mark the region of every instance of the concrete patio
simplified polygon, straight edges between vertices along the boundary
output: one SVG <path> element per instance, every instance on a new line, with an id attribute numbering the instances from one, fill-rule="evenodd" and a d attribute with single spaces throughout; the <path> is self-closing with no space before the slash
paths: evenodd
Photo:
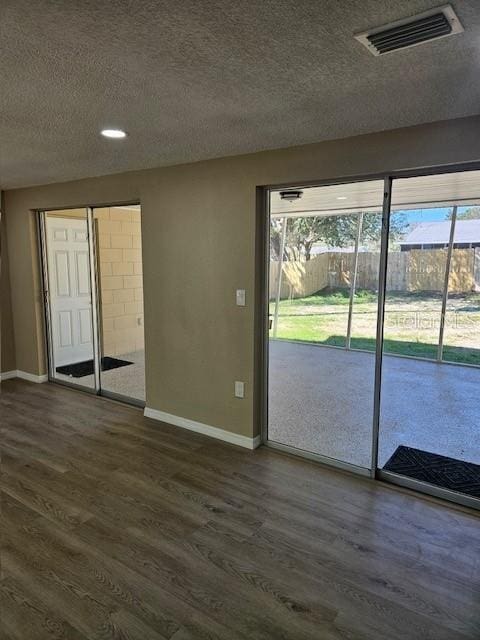
<path id="1" fill-rule="evenodd" d="M 101 377 L 101 385 L 103 390 L 122 395 L 128 398 L 132 398 L 136 400 L 145 401 L 145 358 L 144 351 L 143 350 L 114 356 L 131 362 L 132 364 L 107 371 L 102 372 Z M 89 375 L 78 378 L 75 378 L 57 373 L 57 379 L 84 386 L 90 388 L 94 388 L 94 375 Z"/>
<path id="2" fill-rule="evenodd" d="M 271 340 L 269 372 L 269 439 L 273 441 L 347 462 L 363 467 L 369 467 L 372 436 L 374 374 L 375 354 L 276 340 Z M 379 467 L 383 466 L 400 444 L 475 463 L 480 464 L 480 369 L 470 367 L 391 356 L 384 356 L 379 452 Z"/>

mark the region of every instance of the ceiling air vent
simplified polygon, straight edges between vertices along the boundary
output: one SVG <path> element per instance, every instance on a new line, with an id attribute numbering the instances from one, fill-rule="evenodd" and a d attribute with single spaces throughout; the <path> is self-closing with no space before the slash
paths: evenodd
<path id="1" fill-rule="evenodd" d="M 451 5 L 445 5 L 411 17 L 397 21 L 387 25 L 369 30 L 355 35 L 355 38 L 367 47 L 373 55 L 378 56 L 402 49 L 418 45 L 436 39 L 462 32 L 463 28 Z"/>

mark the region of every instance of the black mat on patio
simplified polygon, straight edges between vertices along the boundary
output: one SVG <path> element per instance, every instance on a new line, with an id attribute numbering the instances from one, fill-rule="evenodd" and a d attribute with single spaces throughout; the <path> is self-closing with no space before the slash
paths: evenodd
<path id="1" fill-rule="evenodd" d="M 417 449 L 404 446 L 399 446 L 384 466 L 384 470 L 389 471 L 447 489 L 480 498 L 480 465 L 462 461 Z"/>
<path id="2" fill-rule="evenodd" d="M 56 368 L 56 372 L 60 374 L 76 378 L 80 378 L 89 375 L 93 375 L 94 371 L 94 361 L 93 360 L 89 360 L 68 365 L 61 366 Z M 125 366 L 133 364 L 132 362 L 110 357 L 103 357 L 101 360 L 101 370 L 106 371 Z"/>

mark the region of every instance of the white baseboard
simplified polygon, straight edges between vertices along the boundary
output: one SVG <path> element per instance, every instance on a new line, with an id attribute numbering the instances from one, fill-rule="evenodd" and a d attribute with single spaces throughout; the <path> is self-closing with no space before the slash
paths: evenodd
<path id="1" fill-rule="evenodd" d="M 37 383 L 43 383 L 48 381 L 48 374 L 41 375 L 37 375 L 26 372 L 19 370 L 12 370 L 14 371 L 5 372 L 0 374 L 0 380 L 2 381 L 14 378 L 18 378 L 23 379 L 30 382 Z"/>
<path id="2" fill-rule="evenodd" d="M 17 377 L 17 371 L 15 370 L 11 370 L 13 371 L 9 371 L 0 373 L 0 381 L 3 381 Z"/>
<path id="3" fill-rule="evenodd" d="M 17 370 L 17 377 L 33 383 L 43 383 L 48 381 L 48 374 L 38 375 L 33 374 L 19 370 Z"/>
<path id="4" fill-rule="evenodd" d="M 146 407 L 144 410 L 145 417 L 160 421 L 199 433 L 249 449 L 255 449 L 260 445 L 261 441 L 260 435 L 253 438 L 251 438 L 230 432 L 222 429 L 184 418 L 158 410 Z"/>

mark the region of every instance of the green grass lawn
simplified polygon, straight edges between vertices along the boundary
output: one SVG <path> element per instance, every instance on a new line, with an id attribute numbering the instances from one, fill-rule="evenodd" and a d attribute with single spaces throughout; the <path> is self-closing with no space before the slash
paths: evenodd
<path id="1" fill-rule="evenodd" d="M 388 353 L 430 358 L 436 358 L 440 320 L 441 294 L 392 292 L 387 295 L 385 310 L 385 329 L 384 350 Z M 277 338 L 282 339 L 345 347 L 350 293 L 346 290 L 324 290 L 308 297 L 280 301 Z M 450 295 L 447 308 L 444 346 L 444 360 L 472 364 L 480 364 L 480 294 L 476 293 Z M 351 347 L 373 351 L 375 347 L 377 307 L 377 293 L 370 291 L 358 291 L 355 297 L 353 311 Z M 270 302 L 270 312 L 273 316 L 275 304 Z"/>

